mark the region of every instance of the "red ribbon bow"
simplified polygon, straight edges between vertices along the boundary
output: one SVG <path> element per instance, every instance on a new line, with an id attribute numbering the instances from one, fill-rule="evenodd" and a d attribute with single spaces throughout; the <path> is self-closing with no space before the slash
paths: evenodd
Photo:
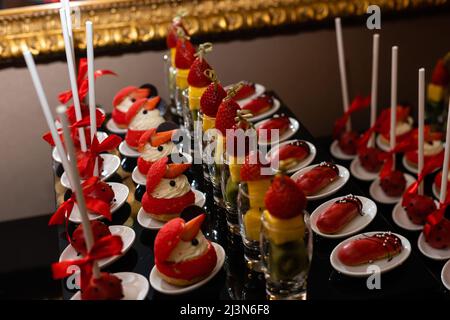
<path id="1" fill-rule="evenodd" d="M 390 130 L 391 108 L 386 108 L 388 109 L 384 109 L 382 114 L 382 119 L 380 120 L 379 127 L 377 131 L 378 133 L 385 134 L 389 132 Z M 402 106 L 397 106 L 396 111 L 396 119 L 397 123 L 400 122 L 404 121 L 409 117 L 410 111 L 410 107 Z"/>
<path id="2" fill-rule="evenodd" d="M 81 176 L 92 176 L 94 171 L 95 163 L 97 158 L 100 154 L 114 149 L 118 147 L 122 140 L 119 136 L 115 135 L 110 135 L 105 139 L 100 144 L 97 138 L 98 137 L 94 137 L 91 145 L 88 151 L 84 155 L 84 156 L 80 158 L 77 165 Z"/>
<path id="3" fill-rule="evenodd" d="M 90 195 L 98 186 L 98 182 L 100 181 L 98 177 L 91 177 L 82 183 L 82 187 L 83 193 L 85 200 L 87 209 L 91 212 L 102 215 L 109 220 L 111 220 L 111 215 L 110 204 L 98 199 L 91 197 Z M 62 224 L 67 221 L 71 213 L 76 202 L 76 197 L 75 193 L 72 193 L 71 197 L 60 205 L 56 212 L 54 213 L 49 222 L 49 225 L 57 225 Z"/>
<path id="4" fill-rule="evenodd" d="M 357 96 L 352 102 L 348 109 L 343 115 L 342 117 L 337 119 L 334 126 L 333 133 L 333 137 L 334 139 L 338 139 L 341 134 L 344 130 L 346 124 L 351 114 L 358 111 L 363 109 L 369 106 L 371 98 L 368 95 L 367 97 Z"/>
<path id="5" fill-rule="evenodd" d="M 385 161 L 379 175 L 382 179 L 391 173 L 393 165 L 394 158 L 393 160 L 393 155 L 397 153 L 403 153 L 414 150 L 417 148 L 417 141 L 418 140 L 411 136 L 408 138 L 404 139 L 398 143 L 397 143 L 396 147 L 388 152 L 381 154 L 382 159 Z"/>
<path id="6" fill-rule="evenodd" d="M 79 64 L 78 76 L 77 80 L 78 92 L 80 101 L 84 100 L 88 92 L 89 87 L 88 82 L 88 78 L 86 77 L 88 69 L 87 60 L 86 58 L 81 58 Z M 70 89 L 59 94 L 58 99 L 62 104 L 66 104 L 70 100 L 72 99 L 72 92 Z M 106 75 L 113 75 L 117 76 L 117 74 L 110 70 L 96 70 L 94 73 L 94 79 Z"/>
<path id="7" fill-rule="evenodd" d="M 448 193 L 444 202 L 440 204 L 439 209 L 438 209 L 427 216 L 427 222 L 424 226 L 423 231 L 425 236 L 428 237 L 433 227 L 434 227 L 441 222 L 444 218 L 445 212 L 450 202 L 449 196 Z"/>

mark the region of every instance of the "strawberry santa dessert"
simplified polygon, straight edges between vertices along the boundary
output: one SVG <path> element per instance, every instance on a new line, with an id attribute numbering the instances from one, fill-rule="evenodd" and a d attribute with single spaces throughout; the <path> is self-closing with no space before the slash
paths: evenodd
<path id="1" fill-rule="evenodd" d="M 145 175 L 154 162 L 173 153 L 177 152 L 177 148 L 175 143 L 172 140 L 173 135 L 177 132 L 178 128 L 174 123 L 166 122 L 161 124 L 158 128 L 153 128 L 145 132 L 141 137 L 139 141 L 138 150 L 141 154 L 137 161 L 137 165 L 139 172 Z"/>
<path id="2" fill-rule="evenodd" d="M 148 130 L 156 127 L 165 121 L 161 115 L 159 109 L 157 108 L 161 101 L 161 97 L 157 96 L 149 99 L 144 98 L 136 101 L 130 108 L 127 112 L 126 117 L 126 121 L 128 125 L 128 130 L 126 135 L 125 140 L 130 148 L 137 149 L 139 144 L 139 140 L 144 133 Z"/>
<path id="3" fill-rule="evenodd" d="M 425 126 L 424 131 L 424 160 L 425 162 L 431 158 L 444 153 L 444 149 L 442 141 L 442 133 L 436 132 L 431 132 L 431 128 L 429 126 Z M 405 160 L 411 167 L 416 168 L 418 167 L 418 150 L 413 150 L 405 153 Z M 416 140 L 418 135 L 418 131 L 419 130 L 415 129 L 412 134 Z"/>
<path id="4" fill-rule="evenodd" d="M 187 207 L 195 203 L 195 196 L 187 178 L 183 173 L 191 166 L 191 164 L 181 163 L 169 163 L 169 157 L 164 157 L 154 163 L 149 170 L 147 174 L 146 192 L 142 199 L 142 206 L 146 214 L 148 214 L 153 218 L 160 221 L 168 221 L 179 216 L 182 211 Z"/>
<path id="5" fill-rule="evenodd" d="M 113 105 L 112 118 L 117 127 L 122 128 L 127 128 L 126 114 L 131 107 L 135 102 L 144 98 L 148 98 L 152 95 L 156 95 L 158 92 L 152 92 L 150 85 L 144 85 L 140 87 L 133 86 L 129 86 L 121 89 L 115 96 L 113 100 Z"/>
<path id="6" fill-rule="evenodd" d="M 156 236 L 154 245 L 155 265 L 160 276 L 168 283 L 179 286 L 188 286 L 203 280 L 211 274 L 217 263 L 217 256 L 216 251 L 211 242 L 206 239 L 200 229 L 201 225 L 205 218 L 205 214 L 202 214 L 187 222 L 180 218 L 176 218 L 166 223 Z"/>

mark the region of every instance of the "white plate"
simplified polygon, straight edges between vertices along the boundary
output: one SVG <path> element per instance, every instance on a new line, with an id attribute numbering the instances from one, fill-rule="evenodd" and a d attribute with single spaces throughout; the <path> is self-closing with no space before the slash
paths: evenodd
<path id="1" fill-rule="evenodd" d="M 356 155 L 350 155 L 343 152 L 340 148 L 337 140 L 334 140 L 330 146 L 330 152 L 334 158 L 336 158 L 342 160 L 351 160 L 358 156 Z"/>
<path id="2" fill-rule="evenodd" d="M 271 145 L 282 142 L 292 137 L 299 129 L 299 122 L 295 119 L 291 117 L 289 117 L 290 122 L 290 126 L 289 127 L 284 133 L 280 135 L 278 140 L 275 140 L 268 143 L 268 142 L 259 141 L 257 142 L 261 145 Z M 265 122 L 271 120 L 269 119 L 258 122 L 258 123 L 255 124 L 255 128 L 258 129 L 258 127 L 262 125 Z"/>
<path id="3" fill-rule="evenodd" d="M 445 287 L 449 290 L 450 290 L 450 259 L 444 266 L 441 273 L 441 279 Z"/>
<path id="4" fill-rule="evenodd" d="M 161 278 L 157 270 L 156 266 L 153 267 L 149 277 L 150 283 L 153 288 L 158 291 L 165 294 L 172 295 L 177 295 L 186 293 L 194 290 L 202 286 L 212 279 L 221 269 L 223 265 L 225 258 L 225 252 L 223 248 L 218 244 L 214 242 L 211 242 L 214 247 L 216 251 L 217 259 L 216 266 L 208 277 L 194 284 L 184 287 L 176 286 L 168 283 Z"/>
<path id="5" fill-rule="evenodd" d="M 139 185 L 146 185 L 146 175 L 142 174 L 139 170 L 137 166 L 133 169 L 132 174 L 132 178 L 133 182 L 134 182 Z"/>
<path id="6" fill-rule="evenodd" d="M 244 99 L 235 101 L 241 106 L 241 107 L 250 101 L 259 96 L 263 94 L 265 91 L 266 90 L 264 86 L 260 84 L 256 83 L 255 84 L 255 93 L 252 95 Z M 225 90 L 227 90 L 232 86 L 230 85 L 229 85 L 225 87 Z"/>
<path id="7" fill-rule="evenodd" d="M 61 159 L 57 150 L 56 147 L 53 147 L 52 152 L 52 157 L 55 162 L 61 163 Z M 97 137 L 99 142 L 101 142 L 105 140 L 108 136 L 108 134 L 107 133 L 98 131 L 96 134 Z"/>
<path id="8" fill-rule="evenodd" d="M 300 140 L 303 141 L 308 145 L 310 150 L 310 154 L 304 159 L 295 166 L 291 168 L 286 172 L 288 173 L 292 173 L 297 171 L 311 164 L 314 159 L 316 155 L 317 151 L 314 145 L 311 143 L 307 141 L 303 140 Z M 289 140 L 279 144 L 273 146 L 266 156 L 267 161 L 270 161 L 270 158 L 273 152 L 283 146 L 296 141 L 300 141 L 298 139 L 293 139 L 295 140 Z"/>
<path id="9" fill-rule="evenodd" d="M 272 115 L 278 111 L 281 105 L 280 101 L 274 97 L 272 97 L 273 99 L 273 105 L 271 108 L 266 111 L 262 113 L 252 117 L 248 119 L 249 121 L 254 122 L 262 120 Z"/>
<path id="10" fill-rule="evenodd" d="M 147 279 L 143 276 L 139 274 L 130 272 L 118 272 L 113 274 L 122 280 L 123 293 L 124 297 L 120 300 L 144 300 L 147 296 L 149 289 L 149 284 Z M 71 300 L 80 300 L 81 296 L 79 291 L 72 296 Z"/>
<path id="11" fill-rule="evenodd" d="M 107 130 L 108 130 L 113 133 L 118 134 L 126 134 L 128 129 L 126 128 L 119 128 L 112 118 L 111 118 L 107 121 L 106 126 Z"/>
<path id="12" fill-rule="evenodd" d="M 154 219 L 141 207 L 138 213 L 137 218 L 138 223 L 144 228 L 152 230 L 157 230 L 161 229 L 165 222 L 158 220 Z M 203 207 L 206 201 L 205 194 L 197 190 L 193 189 L 192 191 L 194 192 L 195 196 L 195 204 L 196 206 Z"/>
<path id="13" fill-rule="evenodd" d="M 350 166 L 350 171 L 353 176 L 358 179 L 364 181 L 370 181 L 374 180 L 378 177 L 379 173 L 378 172 L 372 173 L 374 172 L 369 172 L 363 167 L 361 165 L 359 157 L 355 157 L 351 163 Z"/>
<path id="14" fill-rule="evenodd" d="M 378 178 L 373 181 L 371 185 L 370 184 L 369 192 L 372 198 L 378 202 L 385 204 L 395 204 L 400 201 L 401 201 L 402 197 L 403 196 L 397 197 L 393 197 L 387 196 L 383 190 L 381 188 L 380 183 L 380 179 Z M 408 174 L 404 173 L 404 174 L 406 181 L 406 185 L 405 190 L 413 183 L 416 181 L 414 177 Z"/>
<path id="15" fill-rule="evenodd" d="M 341 263 L 337 256 L 338 250 L 344 245 L 350 241 L 361 238 L 366 236 L 370 236 L 381 232 L 368 232 L 366 233 L 360 234 L 347 239 L 343 241 L 334 248 L 330 256 L 330 261 L 334 269 L 346 275 L 356 277 L 366 277 L 372 275 L 373 271 L 367 267 L 373 266 L 377 266 L 381 273 L 389 271 L 402 264 L 409 256 L 411 252 L 411 244 L 406 238 L 399 234 L 392 233 L 401 239 L 403 249 L 401 253 L 391 258 L 390 262 L 388 258 L 382 259 L 374 261 L 370 264 L 366 264 L 355 266 L 348 266 Z"/>
<path id="16" fill-rule="evenodd" d="M 387 144 L 383 142 L 381 134 L 378 134 L 376 138 L 376 143 L 379 149 L 380 148 L 382 151 L 389 152 L 390 148 L 390 144 Z"/>
<path id="17" fill-rule="evenodd" d="M 438 200 L 440 199 L 440 191 L 439 193 L 436 185 L 433 180 L 432 188 L 432 192 L 435 198 Z"/>
<path id="18" fill-rule="evenodd" d="M 114 198 L 116 201 L 111 202 L 111 213 L 113 213 L 123 206 L 127 199 L 129 194 L 129 190 L 128 186 L 120 183 L 115 183 L 111 182 L 107 184 L 110 185 L 113 190 L 114 194 Z M 80 214 L 76 202 L 69 217 L 69 221 L 78 224 L 82 222 Z M 88 213 L 89 220 L 98 220 L 104 218 L 103 216 L 95 214 Z"/>
<path id="19" fill-rule="evenodd" d="M 414 224 L 409 218 L 405 210 L 402 205 L 401 201 L 397 203 L 393 209 L 392 214 L 392 218 L 395 224 L 400 227 L 407 230 L 412 231 L 419 231 L 423 229 L 423 226 L 421 225 Z"/>
<path id="20" fill-rule="evenodd" d="M 405 168 L 410 172 L 416 174 L 418 174 L 418 167 L 413 167 L 415 166 L 410 165 L 408 161 L 406 161 L 406 157 L 404 154 L 402 158 L 402 163 Z"/>
<path id="21" fill-rule="evenodd" d="M 135 231 L 131 228 L 126 226 L 120 225 L 115 225 L 113 226 L 109 226 L 109 231 L 110 229 L 112 235 L 116 235 L 120 236 L 123 242 L 123 248 L 121 254 L 111 257 L 102 259 L 97 261 L 100 268 L 104 268 L 110 265 L 124 255 L 130 249 L 134 242 L 136 237 Z M 74 260 L 80 259 L 82 256 L 78 254 L 71 244 L 69 244 L 60 255 L 59 261 Z"/>
<path id="22" fill-rule="evenodd" d="M 431 259 L 436 260 L 445 260 L 450 259 L 450 248 L 444 249 L 436 249 L 432 247 L 426 242 L 425 237 L 423 233 L 421 233 L 418 239 L 418 247 L 422 254 Z"/>
<path id="23" fill-rule="evenodd" d="M 120 159 L 118 156 L 106 153 L 100 155 L 103 159 L 103 168 L 100 174 L 100 177 L 102 181 L 106 180 L 110 177 L 117 171 L 120 166 Z M 62 185 L 62 186 L 68 189 L 71 189 L 70 183 L 67 176 L 65 172 L 61 175 L 60 181 Z"/>
<path id="24" fill-rule="evenodd" d="M 137 158 L 140 156 L 140 152 L 132 148 L 127 144 L 125 140 L 123 140 L 120 144 L 118 148 L 119 152 L 124 156 L 133 158 Z"/>
<path id="25" fill-rule="evenodd" d="M 328 209 L 332 205 L 338 200 L 345 197 L 340 197 L 332 199 L 324 203 L 315 209 L 310 218 L 311 226 L 314 232 L 324 237 L 329 238 L 341 238 L 349 236 L 354 234 L 360 231 L 366 227 L 373 220 L 377 213 L 377 207 L 375 203 L 370 199 L 362 196 L 356 196 L 361 201 L 363 206 L 362 209 L 363 216 L 359 215 L 351 221 L 341 230 L 337 233 L 333 234 L 327 234 L 320 231 L 317 226 L 316 223 L 320 215 Z"/>
<path id="26" fill-rule="evenodd" d="M 319 192 L 318 194 L 305 197 L 309 200 L 317 200 L 322 199 L 335 193 L 345 185 L 350 178 L 350 174 L 348 170 L 344 167 L 336 164 L 339 171 L 339 177 Z M 300 170 L 293 174 L 291 178 L 295 180 L 318 165 L 311 165 Z"/>

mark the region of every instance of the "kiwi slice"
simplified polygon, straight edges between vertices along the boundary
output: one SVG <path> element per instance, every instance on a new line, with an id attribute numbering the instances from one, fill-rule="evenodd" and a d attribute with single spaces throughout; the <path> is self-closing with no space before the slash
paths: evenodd
<path id="1" fill-rule="evenodd" d="M 275 280 L 291 280 L 303 271 L 307 270 L 309 263 L 308 254 L 305 245 L 301 239 L 300 241 L 293 241 L 279 245 L 271 244 L 271 256 L 269 269 L 271 270 L 271 276 Z"/>
<path id="2" fill-rule="evenodd" d="M 237 202 L 238 190 L 238 183 L 237 183 L 233 181 L 232 180 L 230 176 L 227 181 L 226 188 L 226 199 L 231 205 L 235 206 Z"/>

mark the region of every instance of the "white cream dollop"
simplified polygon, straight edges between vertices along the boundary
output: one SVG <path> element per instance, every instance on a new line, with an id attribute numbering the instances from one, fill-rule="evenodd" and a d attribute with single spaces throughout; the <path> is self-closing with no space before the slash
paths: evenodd
<path id="1" fill-rule="evenodd" d="M 153 147 L 149 142 L 145 144 L 141 154 L 141 157 L 146 161 L 154 162 L 177 151 L 176 145 L 171 141 L 168 142 L 163 144 L 157 147 Z M 162 147 L 162 150 L 158 150 L 161 149 Z"/>
<path id="2" fill-rule="evenodd" d="M 439 140 L 434 140 L 430 142 L 425 142 L 424 147 L 424 155 L 427 156 L 431 156 L 439 154 L 443 149 L 443 145 L 441 141 Z"/>
<path id="3" fill-rule="evenodd" d="M 180 197 L 184 195 L 190 191 L 191 187 L 187 178 L 185 175 L 182 174 L 177 177 L 170 179 L 163 178 L 154 190 L 152 191 L 151 196 L 158 199 L 170 199 Z"/>
<path id="4" fill-rule="evenodd" d="M 193 245 L 191 241 L 185 241 L 181 240 L 173 250 L 167 260 L 169 262 L 177 263 L 189 260 L 196 258 L 205 254 L 208 248 L 208 242 L 201 231 L 199 231 L 195 238 L 198 245 Z"/>
<path id="5" fill-rule="evenodd" d="M 411 131 L 412 127 L 412 123 L 413 121 L 411 117 L 408 117 L 407 121 L 397 122 L 396 127 L 396 136 L 399 136 Z"/>
<path id="6" fill-rule="evenodd" d="M 130 124 L 129 125 L 129 129 L 134 130 L 147 130 L 152 128 L 156 128 L 157 126 L 165 121 L 163 117 L 161 117 L 160 112 L 158 109 L 150 110 L 141 109 L 132 120 Z"/>
<path id="7" fill-rule="evenodd" d="M 133 104 L 134 103 L 131 98 L 132 97 L 128 96 L 124 98 L 116 107 L 119 111 L 126 113 L 130 108 Z"/>

